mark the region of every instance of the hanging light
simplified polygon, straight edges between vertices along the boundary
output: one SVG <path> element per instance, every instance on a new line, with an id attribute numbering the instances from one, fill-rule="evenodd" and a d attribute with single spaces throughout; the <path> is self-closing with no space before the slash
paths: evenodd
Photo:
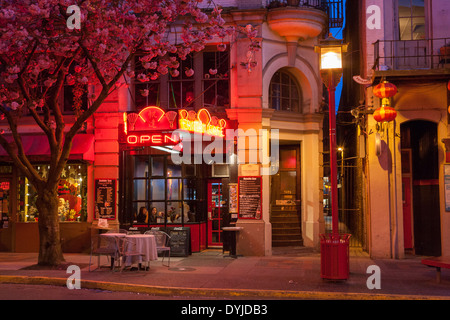
<path id="1" fill-rule="evenodd" d="M 383 106 L 374 111 L 373 118 L 378 122 L 388 122 L 392 121 L 396 118 L 397 114 L 397 113 L 394 108 L 387 106 Z"/>
<path id="2" fill-rule="evenodd" d="M 397 92 L 397 87 L 393 84 L 388 82 L 388 81 L 384 81 L 374 87 L 373 92 L 374 95 L 380 98 L 389 98 L 394 96 Z"/>
<path id="3" fill-rule="evenodd" d="M 389 105 L 389 98 L 393 97 L 397 92 L 397 87 L 393 84 L 388 82 L 388 81 L 384 81 L 374 87 L 373 92 L 374 95 L 382 99 L 382 105 Z"/>

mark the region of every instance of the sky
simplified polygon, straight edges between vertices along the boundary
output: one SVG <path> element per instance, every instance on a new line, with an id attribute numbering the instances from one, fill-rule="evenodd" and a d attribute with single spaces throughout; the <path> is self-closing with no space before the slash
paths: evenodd
<path id="1" fill-rule="evenodd" d="M 343 39 L 343 35 L 342 33 L 345 26 L 346 19 L 345 14 L 345 12 L 346 0 L 343 0 L 344 16 L 344 23 L 342 28 L 331 28 L 330 31 L 335 38 L 338 39 Z M 340 99 L 341 95 L 343 82 L 342 77 L 341 80 L 339 84 L 336 88 L 336 97 L 335 95 L 336 103 L 336 108 L 335 106 L 336 113 L 337 113 L 339 106 Z"/>

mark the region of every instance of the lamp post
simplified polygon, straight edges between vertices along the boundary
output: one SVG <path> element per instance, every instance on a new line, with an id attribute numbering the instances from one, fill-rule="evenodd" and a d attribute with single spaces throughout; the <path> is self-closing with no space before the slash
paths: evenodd
<path id="1" fill-rule="evenodd" d="M 338 151 L 340 152 L 341 156 L 340 155 L 341 161 L 340 177 L 341 193 L 341 212 L 342 212 L 341 216 L 342 218 L 345 212 L 345 198 L 344 179 L 344 148 L 342 147 L 338 147 L 337 150 Z"/>
<path id="2" fill-rule="evenodd" d="M 338 195 L 337 184 L 336 134 L 335 96 L 336 87 L 342 75 L 342 53 L 347 51 L 347 45 L 342 43 L 342 40 L 336 39 L 330 35 L 327 39 L 320 41 L 319 45 L 315 47 L 315 52 L 320 53 L 320 70 L 321 78 L 328 90 L 329 100 L 329 129 L 330 151 L 330 172 L 332 212 L 332 234 L 339 234 L 338 225 L 338 203 L 337 199 Z"/>
<path id="3" fill-rule="evenodd" d="M 323 82 L 328 89 L 329 101 L 329 129 L 330 151 L 330 172 L 331 194 L 332 230 L 332 235 L 321 235 L 321 274 L 322 278 L 331 279 L 347 279 L 349 272 L 349 260 L 348 239 L 349 235 L 339 235 L 338 212 L 337 166 L 335 100 L 335 95 L 336 87 L 342 75 L 342 53 L 347 51 L 347 45 L 342 43 L 342 41 L 335 38 L 330 34 L 327 39 L 320 41 L 319 45 L 315 47 L 315 52 L 320 53 L 320 74 Z"/>

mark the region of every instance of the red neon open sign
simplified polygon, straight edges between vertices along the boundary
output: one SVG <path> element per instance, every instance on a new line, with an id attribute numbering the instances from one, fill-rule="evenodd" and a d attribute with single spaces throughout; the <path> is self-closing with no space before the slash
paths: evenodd
<path id="1" fill-rule="evenodd" d="M 175 145 L 180 142 L 180 138 L 176 135 L 172 135 L 172 133 L 143 133 L 135 132 L 127 136 L 127 143 L 131 145 L 138 146 L 152 146 L 171 145 Z"/>

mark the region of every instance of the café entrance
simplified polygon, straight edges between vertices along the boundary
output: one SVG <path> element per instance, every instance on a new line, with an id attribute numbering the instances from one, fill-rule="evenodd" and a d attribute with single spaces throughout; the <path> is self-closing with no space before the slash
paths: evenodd
<path id="1" fill-rule="evenodd" d="M 221 180 L 210 180 L 208 183 L 208 247 L 221 247 L 223 243 L 222 231 L 223 223 L 223 185 Z"/>

